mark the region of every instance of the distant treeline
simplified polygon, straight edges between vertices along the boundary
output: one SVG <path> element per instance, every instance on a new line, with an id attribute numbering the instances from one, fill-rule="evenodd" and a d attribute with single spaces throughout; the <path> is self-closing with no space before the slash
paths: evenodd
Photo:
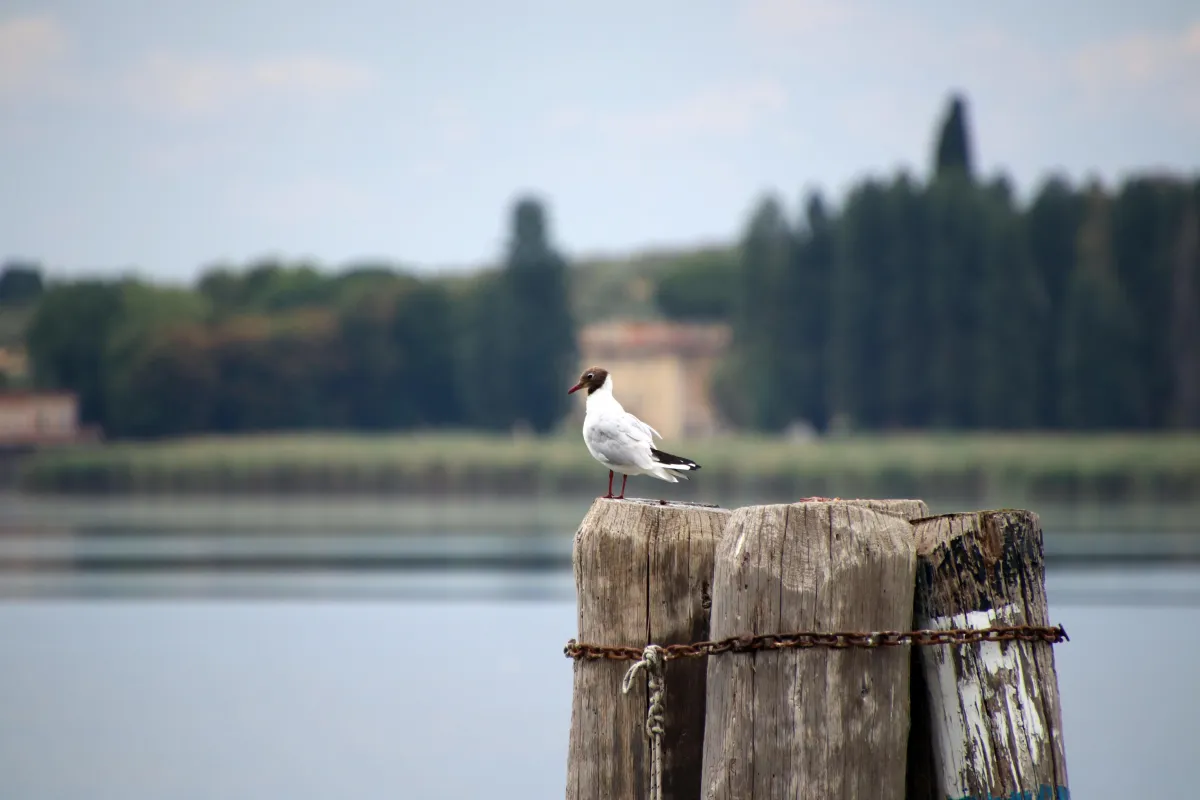
<path id="1" fill-rule="evenodd" d="M 575 338 L 567 294 L 565 261 L 549 246 L 543 209 L 537 201 L 525 198 L 514 206 L 512 239 L 501 270 L 463 280 L 425 280 L 384 267 L 361 267 L 333 275 L 312 268 L 261 264 L 242 272 L 219 268 L 206 272 L 192 289 L 164 288 L 136 280 L 70 282 L 49 287 L 41 296 L 25 335 L 35 385 L 76 390 L 84 420 L 102 425 L 107 435 L 145 437 L 191 433 L 321 429 L 383 430 L 444 426 L 503 428 L 516 424 L 546 432 L 563 416 L 567 400 L 563 378 L 575 369 Z"/>
<path id="2" fill-rule="evenodd" d="M 890 180 L 868 179 L 851 190 L 841 210 L 834 213 L 817 194 L 808 196 L 802 219 L 793 225 L 777 200 L 768 196 L 754 212 L 737 251 L 727 258 L 718 253 L 665 275 L 658 288 L 659 304 L 676 316 L 730 318 L 736 343 L 715 384 L 724 416 L 747 428 L 774 431 L 801 419 L 821 429 L 831 426 L 861 429 L 1151 429 L 1200 426 L 1200 178 L 1132 177 L 1112 193 L 1096 182 L 1078 188 L 1055 176 L 1044 181 L 1027 207 L 1019 206 L 1005 177 L 981 181 L 974 174 L 964 102 L 955 98 L 941 124 L 928 183 L 901 173 Z"/>
<path id="3" fill-rule="evenodd" d="M 34 384 L 79 392 L 84 418 L 116 436 L 299 429 L 401 429 L 442 426 L 549 431 L 567 411 L 564 379 L 577 367 L 575 325 L 603 313 L 653 314 L 681 320 L 726 320 L 733 326 L 733 348 L 714 380 L 714 394 L 725 418 L 738 427 L 769 431 L 805 421 L 819 429 L 1147 429 L 1200 426 L 1200 177 L 1134 176 L 1114 189 L 1049 177 L 1026 204 L 1017 203 L 1007 179 L 976 176 L 964 102 L 954 97 L 934 141 L 931 176 L 864 180 L 837 210 L 813 193 L 794 222 L 775 197 L 764 198 L 737 244 L 640 260 L 569 267 L 549 241 L 544 209 L 532 198 L 514 208 L 512 240 L 498 269 L 456 278 L 422 278 L 386 267 L 360 267 L 333 274 L 307 266 L 267 264 L 209 270 L 190 289 L 172 289 L 133 280 L 67 282 L 43 286 L 36 266 L 12 265 L 0 275 L 0 309 L 34 308 L 25 335 Z M 630 284 L 640 282 L 651 290 L 638 299 Z"/>

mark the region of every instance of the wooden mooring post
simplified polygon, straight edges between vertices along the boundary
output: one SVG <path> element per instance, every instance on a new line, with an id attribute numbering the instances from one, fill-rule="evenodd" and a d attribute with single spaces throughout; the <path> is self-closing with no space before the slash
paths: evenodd
<path id="1" fill-rule="evenodd" d="M 1066 800 L 1069 796 L 1058 689 L 1052 646 L 1044 641 L 1015 641 L 914 648 L 913 736 L 909 754 L 909 800 L 990 800 L 994 798 L 1025 800 Z M 918 557 L 915 620 L 919 627 L 935 629 L 1050 625 L 1045 592 L 1042 530 L 1036 513 L 1010 510 L 945 515 L 917 521 L 914 527 Z"/>
<path id="2" fill-rule="evenodd" d="M 730 511 L 713 507 L 657 501 L 596 499 L 576 533 L 572 557 L 577 588 L 578 641 L 642 648 L 649 644 L 683 644 L 708 639 L 713 556 Z M 575 660 L 566 797 L 570 800 L 640 800 L 650 795 L 651 744 L 646 733 L 648 699 L 645 679 L 631 681 L 629 694 L 621 691 L 629 660 Z M 671 661 L 665 667 L 662 784 L 665 798 L 694 798 L 699 797 L 706 666 L 702 658 Z"/>
<path id="3" fill-rule="evenodd" d="M 578 639 L 567 645 L 575 669 L 566 796 L 569 800 L 672 800 L 758 798 L 873 798 L 919 800 L 1069 800 L 1052 645 L 1066 635 L 1048 622 L 1040 521 L 1030 511 L 987 511 L 931 517 L 920 500 L 809 500 L 791 504 L 725 509 L 664 501 L 596 500 L 577 532 L 573 554 L 578 598 Z"/>
<path id="4" fill-rule="evenodd" d="M 703 763 L 703 796 L 707 800 L 739 800 L 743 798 L 902 798 L 905 790 L 905 758 L 909 729 L 909 654 L 905 648 L 845 649 L 811 646 L 709 657 Z M 805 631 L 906 631 L 912 621 L 915 557 L 910 519 L 929 513 L 922 501 L 814 501 L 737 509 L 732 514 L 716 555 L 711 632 L 714 639 Z"/>

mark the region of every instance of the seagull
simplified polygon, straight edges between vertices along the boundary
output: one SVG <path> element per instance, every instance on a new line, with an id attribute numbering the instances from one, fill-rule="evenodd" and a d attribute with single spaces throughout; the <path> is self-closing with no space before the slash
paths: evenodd
<path id="1" fill-rule="evenodd" d="M 605 499 L 624 499 L 625 485 L 629 475 L 650 475 L 664 481 L 675 483 L 682 477 L 687 480 L 686 473 L 700 469 L 699 465 L 692 460 L 664 452 L 653 447 L 653 437 L 663 438 L 656 430 L 624 409 L 613 395 L 613 379 L 607 370 L 599 367 L 588 367 L 581 375 L 577 384 L 568 390 L 569 395 L 582 388 L 587 388 L 586 411 L 582 432 L 585 443 L 591 455 L 609 469 L 609 486 Z M 623 474 L 621 494 L 614 498 L 612 486 L 615 471 Z"/>

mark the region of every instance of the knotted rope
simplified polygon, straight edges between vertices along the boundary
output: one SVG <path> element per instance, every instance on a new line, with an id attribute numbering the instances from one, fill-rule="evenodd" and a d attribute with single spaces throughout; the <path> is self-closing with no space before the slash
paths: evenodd
<path id="1" fill-rule="evenodd" d="M 641 659 L 632 665 L 626 673 L 622 682 L 622 692 L 626 694 L 630 691 L 635 676 L 642 668 L 646 669 L 649 700 L 646 717 L 645 730 L 651 741 L 652 751 L 650 800 L 662 800 L 662 739 L 664 732 L 664 678 L 665 656 L 663 648 L 657 645 L 651 644 L 645 647 Z"/>

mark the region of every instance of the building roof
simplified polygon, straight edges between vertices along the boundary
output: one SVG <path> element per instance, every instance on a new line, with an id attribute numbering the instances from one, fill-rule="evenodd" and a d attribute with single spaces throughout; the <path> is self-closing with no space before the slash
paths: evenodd
<path id="1" fill-rule="evenodd" d="M 10 403 L 17 402 L 24 403 L 44 401 L 66 401 L 77 402 L 78 397 L 75 393 L 63 391 L 41 391 L 22 389 L 6 389 L 0 391 L 0 403 Z"/>

